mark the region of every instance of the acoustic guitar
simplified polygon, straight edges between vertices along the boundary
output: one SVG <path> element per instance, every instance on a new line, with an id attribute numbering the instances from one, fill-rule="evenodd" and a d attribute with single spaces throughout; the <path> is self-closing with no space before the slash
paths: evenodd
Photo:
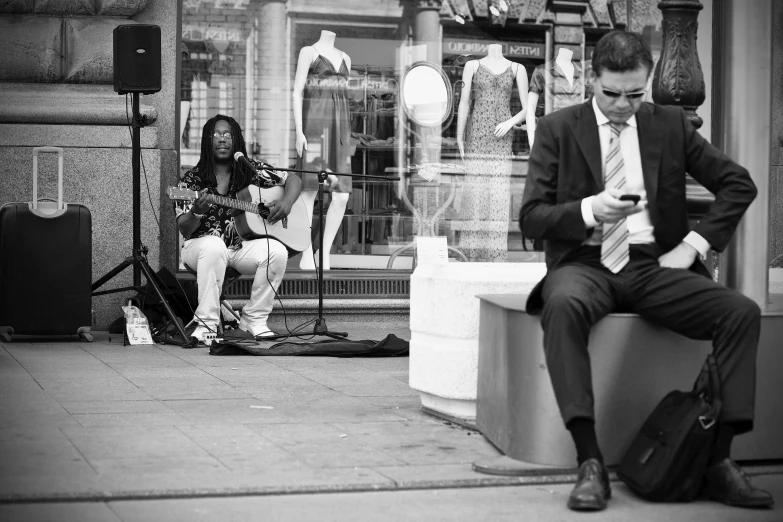
<path id="1" fill-rule="evenodd" d="M 236 228 L 239 235 L 246 240 L 269 237 L 277 240 L 286 246 L 289 251 L 296 253 L 302 252 L 311 244 L 311 230 L 305 205 L 301 198 L 297 199 L 287 217 L 273 224 L 269 223 L 266 219 L 269 213 L 266 203 L 282 199 L 284 192 L 283 187 L 277 186 L 269 188 L 261 188 L 255 185 L 250 185 L 237 193 L 237 199 L 218 195 L 210 194 L 207 200 L 211 203 L 237 210 L 233 215 Z M 195 201 L 201 196 L 200 192 L 180 187 L 170 186 L 167 190 L 168 197 L 174 201 Z"/>

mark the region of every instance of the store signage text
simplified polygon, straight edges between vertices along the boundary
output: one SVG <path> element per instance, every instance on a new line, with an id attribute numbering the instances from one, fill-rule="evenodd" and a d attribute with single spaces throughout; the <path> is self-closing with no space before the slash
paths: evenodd
<path id="1" fill-rule="evenodd" d="M 213 7 L 217 9 L 223 8 L 234 9 L 247 9 L 250 0 L 183 0 L 183 7 L 187 9 L 198 9 L 203 5 L 206 7 Z"/>
<path id="2" fill-rule="evenodd" d="M 502 54 L 508 57 L 544 59 L 545 48 L 545 44 L 527 43 L 491 42 L 477 40 L 455 39 L 444 39 L 443 46 L 444 54 L 450 55 L 467 54 L 486 54 L 488 46 L 495 43 L 500 44 L 502 48 Z"/>
<path id="3" fill-rule="evenodd" d="M 379 78 L 377 77 L 352 76 L 348 79 L 347 88 L 354 91 L 364 91 L 365 87 L 369 91 L 379 94 L 396 92 L 398 88 L 398 83 L 396 79 L 392 78 L 388 78 L 383 76 Z"/>
<path id="4" fill-rule="evenodd" d="M 183 25 L 182 32 L 182 38 L 186 40 L 197 41 L 218 41 L 241 42 L 241 30 L 237 28 L 227 28 L 208 26 Z"/>

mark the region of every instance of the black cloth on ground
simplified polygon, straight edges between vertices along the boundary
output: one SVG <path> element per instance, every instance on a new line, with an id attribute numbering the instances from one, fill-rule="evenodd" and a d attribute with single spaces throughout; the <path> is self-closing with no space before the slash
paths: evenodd
<path id="1" fill-rule="evenodd" d="M 213 342 L 210 348 L 210 355 L 222 356 L 227 355 L 288 356 L 313 356 L 350 357 L 396 357 L 409 356 L 409 342 L 399 338 L 392 334 L 388 334 L 382 341 L 370 340 L 328 340 L 313 342 L 297 342 L 285 341 L 270 345 L 270 341 L 239 340 L 224 339 L 220 342 Z"/>

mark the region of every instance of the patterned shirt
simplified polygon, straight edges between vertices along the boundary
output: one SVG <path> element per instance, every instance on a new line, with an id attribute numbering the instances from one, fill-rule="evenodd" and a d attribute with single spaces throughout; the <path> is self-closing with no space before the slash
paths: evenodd
<path id="1" fill-rule="evenodd" d="M 536 109 L 536 116 L 544 116 L 545 98 L 542 94 L 546 92 L 552 96 L 552 112 L 584 102 L 592 96 L 592 88 L 590 84 L 585 82 L 584 71 L 580 62 L 572 62 L 574 69 L 573 83 L 569 84 L 568 80 L 561 69 L 554 60 L 536 67 L 532 75 L 529 85 L 529 91 L 539 94 L 539 98 Z M 548 68 L 551 83 L 546 87 L 546 74 Z"/>
<path id="2" fill-rule="evenodd" d="M 228 248 L 234 250 L 241 248 L 242 244 L 242 239 L 237 232 L 233 216 L 234 209 L 213 204 L 209 208 L 192 234 L 184 236 L 185 240 L 193 239 L 210 235 L 220 237 Z M 219 193 L 215 185 L 208 185 L 197 166 L 186 172 L 178 187 L 199 191 L 205 191 L 210 194 L 225 196 L 233 199 L 237 199 L 237 192 L 243 188 L 235 186 L 233 173 L 230 181 L 228 193 L 224 195 Z M 191 210 L 194 202 L 188 201 L 174 201 L 175 219 Z M 280 185 L 265 178 L 257 171 L 250 183 L 264 188 Z"/>

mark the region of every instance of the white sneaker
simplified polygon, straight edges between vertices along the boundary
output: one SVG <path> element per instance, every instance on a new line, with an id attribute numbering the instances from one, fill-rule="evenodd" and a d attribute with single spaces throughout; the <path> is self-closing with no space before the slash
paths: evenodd
<path id="1" fill-rule="evenodd" d="M 240 330 L 248 332 L 255 338 L 273 336 L 278 335 L 269 329 L 264 322 L 260 327 L 252 328 L 249 327 L 245 324 L 240 322 L 239 327 Z"/>
<path id="2" fill-rule="evenodd" d="M 206 346 L 210 346 L 213 341 L 217 336 L 216 329 L 211 330 L 204 326 L 198 325 L 190 335 L 190 337 L 194 337 L 200 342 L 206 345 Z"/>

